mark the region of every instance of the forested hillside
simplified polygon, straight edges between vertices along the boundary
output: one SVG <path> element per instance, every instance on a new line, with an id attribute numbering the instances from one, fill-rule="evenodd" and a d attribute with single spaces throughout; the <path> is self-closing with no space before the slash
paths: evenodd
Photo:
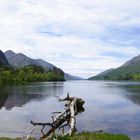
<path id="1" fill-rule="evenodd" d="M 40 66 L 30 65 L 28 66 L 24 66 L 26 67 L 20 68 L 15 70 L 11 68 L 1 67 L 0 70 L 0 84 L 22 84 L 31 82 L 44 81 L 62 81 L 66 80 L 64 78 L 64 72 L 62 70 L 55 68 L 51 69 L 53 70 L 46 71 Z"/>

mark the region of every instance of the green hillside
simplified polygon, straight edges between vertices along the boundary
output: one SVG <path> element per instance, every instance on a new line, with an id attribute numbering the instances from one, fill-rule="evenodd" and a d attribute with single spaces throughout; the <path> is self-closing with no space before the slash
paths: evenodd
<path id="1" fill-rule="evenodd" d="M 107 72 L 104 74 L 99 74 L 93 77 L 90 77 L 89 80 L 129 80 L 140 81 L 140 60 L 137 58 L 140 58 L 140 56 L 137 56 L 130 60 L 120 67 Z"/>
<path id="2" fill-rule="evenodd" d="M 64 73 L 63 71 L 59 69 L 54 67 L 53 69 L 46 71 L 40 66 L 30 65 L 29 66 L 25 66 L 25 67 L 14 70 L 15 69 L 2 67 L 0 69 L 0 85 L 18 84 L 23 84 L 32 82 L 45 81 L 62 81 L 66 80 L 64 78 Z"/>

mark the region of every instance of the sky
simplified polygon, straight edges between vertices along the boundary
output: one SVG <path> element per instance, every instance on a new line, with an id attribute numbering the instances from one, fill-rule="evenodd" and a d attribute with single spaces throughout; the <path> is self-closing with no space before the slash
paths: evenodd
<path id="1" fill-rule="evenodd" d="M 18 53 L 23 53 L 28 56 L 32 58 L 40 58 L 45 60 L 53 64 L 62 69 L 67 73 L 79 76 L 86 78 L 93 76 L 107 69 L 111 68 L 115 68 L 121 65 L 126 61 L 140 54 L 140 0 L 0 0 L 0 49 L 3 51 L 12 50 Z"/>

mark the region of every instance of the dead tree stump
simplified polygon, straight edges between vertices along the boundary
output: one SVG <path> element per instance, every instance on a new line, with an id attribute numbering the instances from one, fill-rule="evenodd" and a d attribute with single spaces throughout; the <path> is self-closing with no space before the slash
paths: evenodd
<path id="1" fill-rule="evenodd" d="M 31 131 L 27 136 L 26 139 L 28 139 L 33 132 L 36 126 L 42 126 L 42 127 L 41 131 L 42 135 L 40 139 L 42 140 L 46 139 L 49 140 L 51 136 L 55 133 L 55 130 L 59 129 L 58 130 L 62 129 L 63 135 L 69 134 L 70 135 L 76 132 L 77 131 L 76 126 L 76 115 L 77 117 L 78 113 L 80 113 L 84 111 L 83 104 L 85 103 L 81 98 L 73 97 L 69 97 L 69 94 L 67 94 L 67 97 L 63 99 L 60 99 L 57 95 L 58 101 L 63 102 L 65 101 L 66 102 L 64 111 L 60 112 L 53 112 L 53 114 L 59 114 L 56 117 L 52 116 L 52 121 L 51 123 L 49 122 L 44 123 L 40 122 L 31 121 L 32 126 L 33 124 L 33 129 Z M 70 128 L 68 132 L 64 133 L 64 128 L 65 126 L 69 126 Z M 51 127 L 45 134 L 44 129 L 44 128 L 47 126 Z"/>

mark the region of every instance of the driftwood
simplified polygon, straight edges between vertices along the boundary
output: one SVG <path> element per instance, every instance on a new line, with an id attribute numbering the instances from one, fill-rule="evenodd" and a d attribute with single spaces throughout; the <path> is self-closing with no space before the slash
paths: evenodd
<path id="1" fill-rule="evenodd" d="M 30 138 L 29 137 L 33 132 L 36 126 L 42 126 L 42 127 L 41 131 L 42 135 L 40 139 L 42 140 L 45 139 L 49 139 L 55 132 L 55 130 L 59 129 L 58 130 L 62 129 L 62 134 L 64 135 L 68 134 L 70 135 L 76 132 L 77 130 L 75 125 L 76 123 L 76 115 L 79 113 L 84 111 L 84 110 L 83 106 L 84 102 L 81 98 L 73 97 L 69 97 L 69 94 L 67 94 L 67 97 L 63 99 L 61 99 L 57 96 L 56 96 L 60 102 L 66 101 L 65 108 L 63 112 L 55 112 L 51 113 L 54 115 L 55 114 L 59 114 L 56 117 L 52 116 L 52 122 L 46 123 L 31 121 L 32 126 L 33 124 L 33 129 L 31 131 L 27 136 L 26 139 Z M 68 132 L 64 133 L 64 128 L 65 126 L 69 126 L 70 128 L 70 130 Z M 44 133 L 44 128 L 47 126 L 52 127 L 47 131 L 49 132 Z"/>

